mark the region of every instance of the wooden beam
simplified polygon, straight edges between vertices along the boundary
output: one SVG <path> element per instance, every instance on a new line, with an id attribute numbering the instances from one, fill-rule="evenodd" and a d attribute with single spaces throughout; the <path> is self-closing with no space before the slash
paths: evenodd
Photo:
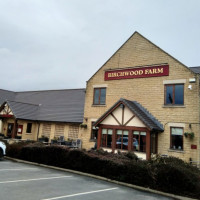
<path id="1" fill-rule="evenodd" d="M 14 138 L 15 138 L 15 137 L 17 134 L 17 120 L 15 118 L 14 125 L 12 132 L 12 136 L 10 137 Z"/>
<path id="2" fill-rule="evenodd" d="M 117 119 L 114 115 L 115 114 L 111 113 L 111 116 L 116 120 L 119 125 L 122 125 Z"/>
<path id="3" fill-rule="evenodd" d="M 116 145 L 116 129 L 113 129 L 112 140 L 112 152 L 114 153 Z"/>
<path id="4" fill-rule="evenodd" d="M 125 126 L 136 116 L 134 115 L 123 125 Z"/>
<path id="5" fill-rule="evenodd" d="M 97 146 L 97 149 L 99 149 L 101 145 L 101 139 L 102 127 L 99 127 L 98 132 Z"/>
<path id="6" fill-rule="evenodd" d="M 150 160 L 151 159 L 151 155 L 150 144 L 150 133 L 149 129 L 146 133 L 146 160 Z"/>

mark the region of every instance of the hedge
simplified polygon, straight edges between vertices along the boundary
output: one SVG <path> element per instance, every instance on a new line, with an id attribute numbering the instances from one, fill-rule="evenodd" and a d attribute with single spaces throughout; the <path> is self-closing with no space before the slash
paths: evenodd
<path id="1" fill-rule="evenodd" d="M 150 161 L 145 161 L 139 160 L 133 152 L 113 154 L 101 150 L 93 151 L 95 150 L 88 151 L 76 149 L 77 150 L 72 150 L 64 146 L 53 145 L 51 146 L 42 145 L 38 143 L 29 144 L 23 143 L 9 145 L 7 152 L 8 156 L 39 163 L 75 170 L 106 177 L 115 180 L 150 188 L 174 194 L 197 198 L 200 198 L 200 173 L 199 169 L 177 158 L 171 157 L 162 158 L 160 157 Z"/>

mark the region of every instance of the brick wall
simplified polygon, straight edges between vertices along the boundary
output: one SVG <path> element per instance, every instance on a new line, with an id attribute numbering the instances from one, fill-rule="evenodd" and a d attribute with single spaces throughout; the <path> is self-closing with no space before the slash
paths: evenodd
<path id="1" fill-rule="evenodd" d="M 158 153 L 176 156 L 188 161 L 190 157 L 194 160 L 199 160 L 199 126 L 197 123 L 199 123 L 199 77 L 178 61 L 166 53 L 136 32 L 94 75 L 87 83 L 86 94 L 84 119 L 87 124 L 87 129 L 81 129 L 81 133 L 83 140 L 83 148 L 89 148 L 93 147 L 94 143 L 90 142 L 91 126 L 91 122 L 93 119 L 97 119 L 117 101 L 121 98 L 138 101 L 141 105 L 147 109 L 163 124 L 165 131 L 158 134 Z M 120 80 L 104 81 L 104 76 L 105 70 L 110 69 L 123 68 L 161 64 L 164 63 L 169 63 L 169 76 L 147 78 L 127 79 Z M 168 80 L 177 80 L 180 79 L 185 79 L 184 94 L 184 107 L 164 107 L 164 86 L 163 81 Z M 170 128 L 168 124 L 173 122 L 185 124 L 184 132 L 194 131 L 196 137 L 192 140 L 184 138 L 184 152 L 182 153 L 169 150 L 170 140 Z M 107 86 L 106 97 L 106 106 L 93 106 L 93 89 L 94 85 L 102 85 L 102 84 Z M 197 144 L 198 150 L 191 150 L 191 144 Z M 189 83 L 189 78 L 193 78 L 194 77 L 198 80 L 194 83 Z M 192 90 L 187 89 L 189 84 L 192 84 Z M 191 129 L 189 127 L 189 123 L 193 123 Z"/>

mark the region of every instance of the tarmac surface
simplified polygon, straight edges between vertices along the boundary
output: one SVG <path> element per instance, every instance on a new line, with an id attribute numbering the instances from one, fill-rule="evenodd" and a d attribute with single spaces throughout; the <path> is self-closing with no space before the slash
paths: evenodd
<path id="1" fill-rule="evenodd" d="M 169 200 L 174 198 L 165 197 L 160 195 L 137 190 L 116 184 L 101 180 L 76 174 L 48 168 L 16 162 L 4 159 L 0 161 L 0 199 L 5 200 L 52 200 L 56 199 L 83 200 L 124 200 L 128 199 L 133 200 Z"/>

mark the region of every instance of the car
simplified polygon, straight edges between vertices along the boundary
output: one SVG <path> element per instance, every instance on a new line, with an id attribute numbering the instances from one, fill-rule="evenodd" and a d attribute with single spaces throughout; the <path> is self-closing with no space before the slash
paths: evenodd
<path id="1" fill-rule="evenodd" d="M 3 156 L 7 155 L 6 154 L 6 146 L 4 142 L 0 141 L 0 159 L 4 157 Z"/>
<path id="2" fill-rule="evenodd" d="M 135 148 L 135 150 L 139 150 L 138 149 L 139 145 L 138 147 L 138 142 L 136 138 L 133 138 L 133 145 Z M 123 137 L 123 145 L 127 147 L 128 147 L 128 137 Z M 117 145 L 121 145 L 121 137 L 117 139 L 116 143 Z"/>

